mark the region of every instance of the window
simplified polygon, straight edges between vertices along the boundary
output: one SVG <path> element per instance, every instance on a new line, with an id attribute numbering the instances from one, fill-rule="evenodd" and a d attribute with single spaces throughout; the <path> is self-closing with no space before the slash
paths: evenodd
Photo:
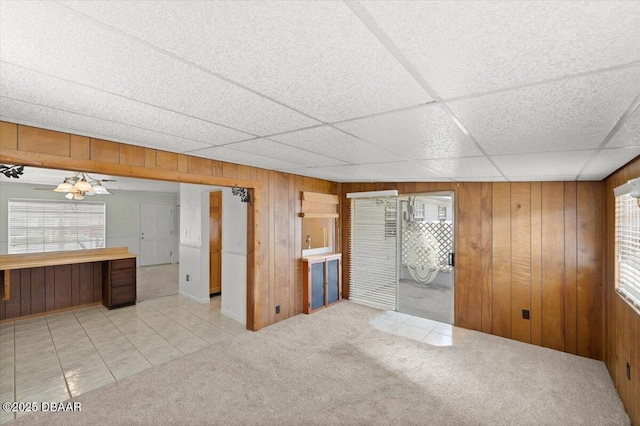
<path id="1" fill-rule="evenodd" d="M 637 199 L 630 196 L 628 185 L 624 185 L 616 189 L 615 218 L 615 236 L 616 240 L 615 253 L 616 264 L 615 273 L 616 291 L 640 313 L 640 207 Z"/>
<path id="2" fill-rule="evenodd" d="M 95 202 L 84 202 L 80 203 L 72 202 L 36 200 L 10 199 L 8 203 L 9 242 L 8 247 L 8 253 L 25 253 L 88 249 L 105 247 L 105 203 Z"/>

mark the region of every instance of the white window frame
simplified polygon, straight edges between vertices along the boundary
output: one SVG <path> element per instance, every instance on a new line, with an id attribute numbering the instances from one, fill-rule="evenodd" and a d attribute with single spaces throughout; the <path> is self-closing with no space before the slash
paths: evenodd
<path id="1" fill-rule="evenodd" d="M 106 247 L 106 204 L 102 202 L 86 202 L 31 199 L 8 199 L 8 254 L 29 253 L 89 249 Z M 89 222 L 78 223 L 80 216 L 76 215 L 74 220 L 73 210 L 79 207 L 83 209 L 85 217 L 89 216 Z M 15 215 L 20 208 L 27 211 L 19 213 L 25 215 L 24 221 L 17 220 Z M 87 208 L 92 210 L 86 213 Z"/>
<path id="2" fill-rule="evenodd" d="M 630 194 L 632 186 L 628 183 L 615 189 L 615 289 L 618 295 L 626 301 L 636 312 L 640 313 L 640 205 L 637 198 L 633 198 Z"/>

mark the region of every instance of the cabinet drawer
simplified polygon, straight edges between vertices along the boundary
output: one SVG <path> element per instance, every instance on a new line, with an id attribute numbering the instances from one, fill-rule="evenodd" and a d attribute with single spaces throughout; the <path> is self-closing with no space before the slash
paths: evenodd
<path id="1" fill-rule="evenodd" d="M 114 271 L 124 269 L 135 269 L 136 267 L 136 259 L 134 258 L 130 258 L 128 259 L 112 260 L 111 263 L 111 270 Z"/>
<path id="2" fill-rule="evenodd" d="M 130 269 L 128 270 L 123 270 L 115 271 L 111 272 L 111 281 L 110 283 L 112 287 L 117 287 L 122 286 L 131 285 L 135 286 L 136 282 L 136 269 Z"/>
<path id="3" fill-rule="evenodd" d="M 136 296 L 136 289 L 134 285 L 128 286 L 113 287 L 111 290 L 111 305 L 118 305 L 126 303 L 131 303 L 135 302 Z"/>

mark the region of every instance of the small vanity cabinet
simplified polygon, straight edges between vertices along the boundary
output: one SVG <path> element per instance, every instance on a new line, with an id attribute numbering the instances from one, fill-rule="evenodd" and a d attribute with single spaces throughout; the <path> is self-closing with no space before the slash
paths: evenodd
<path id="1" fill-rule="evenodd" d="M 329 306 L 338 302 L 342 299 L 342 280 L 341 253 L 333 253 L 303 257 L 303 312 L 309 314 Z"/>
<path id="2" fill-rule="evenodd" d="M 136 258 L 129 258 L 127 259 L 111 260 L 103 263 L 103 305 L 109 309 L 127 306 L 136 304 Z"/>

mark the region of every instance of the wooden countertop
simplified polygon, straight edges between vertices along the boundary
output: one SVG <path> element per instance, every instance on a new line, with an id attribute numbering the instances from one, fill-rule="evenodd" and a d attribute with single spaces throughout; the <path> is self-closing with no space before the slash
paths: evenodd
<path id="1" fill-rule="evenodd" d="M 136 258 L 137 255 L 129 252 L 127 247 L 114 247 L 108 248 L 62 251 L 39 253 L 13 254 L 0 255 L 0 269 L 5 271 L 19 269 L 70 264 L 84 263 L 131 258 Z"/>
<path id="2" fill-rule="evenodd" d="M 301 260 L 311 262 L 320 260 L 337 258 L 341 258 L 342 254 L 343 253 L 323 253 L 325 254 L 320 254 L 307 256 L 303 256 Z"/>

